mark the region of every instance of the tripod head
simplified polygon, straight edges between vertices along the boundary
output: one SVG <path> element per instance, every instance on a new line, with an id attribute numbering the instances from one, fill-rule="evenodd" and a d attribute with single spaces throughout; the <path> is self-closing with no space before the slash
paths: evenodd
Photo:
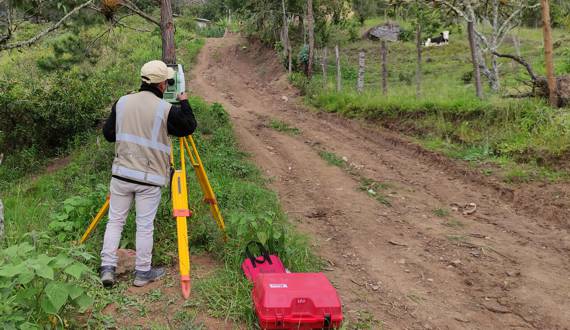
<path id="1" fill-rule="evenodd" d="M 166 91 L 164 92 L 163 99 L 168 102 L 172 104 L 176 104 L 180 102 L 176 98 L 178 94 L 185 92 L 186 88 L 185 87 L 185 81 L 184 72 L 182 64 L 169 64 L 168 67 L 172 68 L 176 73 L 174 78 L 168 80 L 168 85 Z"/>

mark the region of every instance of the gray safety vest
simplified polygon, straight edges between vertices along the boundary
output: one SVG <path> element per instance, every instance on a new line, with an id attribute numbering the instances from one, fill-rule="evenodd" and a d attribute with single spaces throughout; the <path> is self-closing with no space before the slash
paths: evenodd
<path id="1" fill-rule="evenodd" d="M 172 105 L 161 99 L 151 92 L 146 91 L 124 96 L 120 98 L 116 105 L 116 134 L 115 157 L 112 169 L 114 175 L 144 183 L 161 186 L 167 186 L 169 177 L 170 141 L 167 132 L 167 119 Z"/>

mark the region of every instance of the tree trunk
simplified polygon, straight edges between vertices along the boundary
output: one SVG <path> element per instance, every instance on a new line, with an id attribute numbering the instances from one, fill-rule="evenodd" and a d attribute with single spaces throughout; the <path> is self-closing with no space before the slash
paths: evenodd
<path id="1" fill-rule="evenodd" d="M 386 41 L 382 39 L 381 44 L 381 52 L 382 72 L 382 91 L 384 96 L 386 96 L 388 91 L 387 82 L 388 71 L 387 68 L 387 55 L 388 51 L 387 50 Z"/>
<path id="2" fill-rule="evenodd" d="M 321 59 L 322 69 L 323 89 L 327 89 L 328 81 L 327 77 L 328 65 L 328 50 L 326 46 L 323 50 L 322 61 Z"/>
<path id="3" fill-rule="evenodd" d="M 362 93 L 364 90 L 364 85 L 365 65 L 365 53 L 366 52 L 362 51 L 359 54 L 359 69 L 358 74 L 357 89 L 358 93 Z"/>
<path id="4" fill-rule="evenodd" d="M 416 36 L 417 59 L 416 76 L 416 97 L 420 99 L 421 93 L 422 71 L 422 42 L 421 38 L 422 32 L 422 28 L 420 24 L 417 25 Z"/>
<path id="5" fill-rule="evenodd" d="M 335 46 L 336 66 L 336 88 L 337 92 L 341 92 L 342 88 L 342 77 L 341 68 L 340 55 L 339 46 L 337 45 Z"/>
<path id="6" fill-rule="evenodd" d="M 162 45 L 162 60 L 167 64 L 176 64 L 176 57 L 174 35 L 174 27 L 172 11 L 171 0 L 161 0 L 161 19 Z"/>
<path id="7" fill-rule="evenodd" d="M 314 25 L 313 4 L 313 0 L 307 0 L 307 26 L 308 32 L 309 54 L 307 71 L 307 75 L 309 79 L 313 76 L 314 57 L 314 48 L 315 44 L 314 35 Z"/>
<path id="8" fill-rule="evenodd" d="M 474 69 L 474 76 L 475 82 L 476 94 L 479 99 L 483 99 L 483 93 L 481 81 L 481 76 L 480 69 L 477 56 L 477 50 L 478 46 L 475 40 L 474 25 L 474 21 L 468 21 L 468 34 L 471 53 L 472 61 Z"/>
<path id="9" fill-rule="evenodd" d="M 282 0 L 283 20 L 283 29 L 284 49 L 287 55 L 288 63 L 288 71 L 290 75 L 292 72 L 292 52 L 289 37 L 289 24 L 286 11 L 285 0 Z"/>
<path id="10" fill-rule="evenodd" d="M 558 103 L 556 92 L 556 81 L 554 73 L 553 54 L 553 49 L 552 36 L 550 14 L 550 8 L 548 0 L 541 0 L 542 12 L 545 55 L 546 72 L 548 84 L 549 92 L 549 98 L 551 106 L 557 107 Z"/>

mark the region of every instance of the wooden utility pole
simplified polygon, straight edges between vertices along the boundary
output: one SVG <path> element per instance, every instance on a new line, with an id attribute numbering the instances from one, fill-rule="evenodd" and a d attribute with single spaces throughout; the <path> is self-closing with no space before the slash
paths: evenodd
<path id="1" fill-rule="evenodd" d="M 342 77 L 341 66 L 340 55 L 339 46 L 337 45 L 335 46 L 336 66 L 336 86 L 337 92 L 341 92 L 342 86 Z"/>
<path id="2" fill-rule="evenodd" d="M 162 60 L 167 64 L 176 64 L 176 54 L 174 36 L 174 27 L 172 11 L 171 0 L 161 0 L 161 19 L 160 23 L 162 36 Z"/>
<path id="3" fill-rule="evenodd" d="M 386 96 L 388 91 L 387 86 L 387 79 L 388 75 L 387 64 L 387 53 L 388 53 L 386 44 L 386 40 L 382 40 L 381 43 L 381 52 L 382 72 L 382 91 L 384 96 Z"/>
<path id="4" fill-rule="evenodd" d="M 546 72 L 549 91 L 549 98 L 551 106 L 556 107 L 558 106 L 557 93 L 556 79 L 554 74 L 553 51 L 552 33 L 550 15 L 550 8 L 548 0 L 541 0 L 542 12 L 545 56 Z"/>
<path id="5" fill-rule="evenodd" d="M 474 69 L 474 75 L 476 91 L 476 94 L 479 99 L 483 99 L 483 93 L 481 81 L 481 76 L 479 64 L 477 54 L 478 48 L 475 38 L 474 21 L 468 21 L 468 35 L 471 52 L 472 61 Z"/>
<path id="6" fill-rule="evenodd" d="M 307 20 L 308 38 L 309 48 L 307 72 L 307 77 L 311 78 L 313 74 L 314 58 L 314 49 L 315 45 L 314 32 L 314 23 L 313 4 L 313 0 L 307 0 Z"/>

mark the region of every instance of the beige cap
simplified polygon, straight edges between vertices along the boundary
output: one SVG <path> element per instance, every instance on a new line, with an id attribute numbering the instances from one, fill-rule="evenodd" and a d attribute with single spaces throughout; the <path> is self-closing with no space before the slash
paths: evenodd
<path id="1" fill-rule="evenodd" d="M 142 66 L 141 71 L 141 77 L 144 82 L 149 83 L 160 83 L 169 79 L 174 78 L 175 72 L 172 68 L 168 67 L 164 62 L 157 60 L 152 61 L 148 62 Z"/>

